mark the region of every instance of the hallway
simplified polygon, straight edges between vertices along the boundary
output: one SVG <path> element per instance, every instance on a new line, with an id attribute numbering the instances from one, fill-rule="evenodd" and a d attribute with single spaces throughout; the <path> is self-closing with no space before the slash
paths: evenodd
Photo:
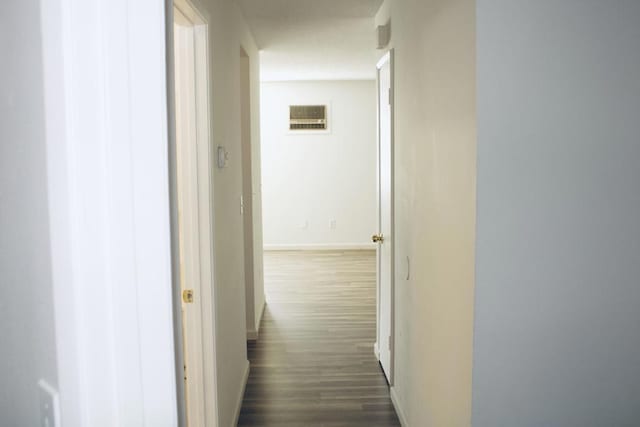
<path id="1" fill-rule="evenodd" d="M 259 341 L 249 344 L 248 352 L 251 368 L 239 421 L 239 426 L 400 426 L 389 396 L 389 389 L 373 352 L 376 332 L 375 251 L 321 252 L 265 252 L 265 285 L 268 303 L 264 314 Z"/>

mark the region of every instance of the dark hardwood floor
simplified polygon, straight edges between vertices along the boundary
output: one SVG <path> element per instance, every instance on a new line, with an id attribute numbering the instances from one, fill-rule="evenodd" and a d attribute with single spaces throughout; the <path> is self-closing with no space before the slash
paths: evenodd
<path id="1" fill-rule="evenodd" d="M 371 251 L 348 251 L 344 252 L 265 252 L 265 285 L 268 301 L 262 322 L 259 340 L 248 345 L 251 369 L 238 426 L 322 426 L 327 427 L 400 426 L 390 399 L 388 386 L 373 352 L 376 329 L 375 268 L 375 253 Z"/>

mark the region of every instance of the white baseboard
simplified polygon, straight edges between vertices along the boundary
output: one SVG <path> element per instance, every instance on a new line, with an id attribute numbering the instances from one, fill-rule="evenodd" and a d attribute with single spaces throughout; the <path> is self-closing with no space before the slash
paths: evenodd
<path id="1" fill-rule="evenodd" d="M 261 322 L 263 318 L 266 307 L 266 296 L 263 300 L 263 302 L 260 310 L 260 314 L 257 320 L 257 324 L 256 325 L 258 333 L 259 333 L 260 330 Z"/>
<path id="2" fill-rule="evenodd" d="M 243 402 L 243 400 L 249 376 L 250 370 L 250 364 L 247 359 L 246 364 L 245 371 L 239 395 L 237 399 L 236 407 L 233 426 L 237 426 L 239 419 Z"/>
<path id="3" fill-rule="evenodd" d="M 375 250 L 378 246 L 373 243 L 350 243 L 348 244 L 276 244 L 274 245 L 270 244 L 264 245 L 264 251 L 302 251 L 306 250 L 310 251 L 333 250 Z"/>
<path id="4" fill-rule="evenodd" d="M 390 393 L 391 399 L 397 415 L 402 426 L 403 427 L 409 427 L 406 415 L 401 404 L 397 395 L 395 387 L 390 387 Z"/>
<path id="5" fill-rule="evenodd" d="M 259 316 L 257 320 L 256 327 L 256 329 L 252 329 L 247 331 L 247 340 L 250 341 L 257 341 L 259 337 L 260 327 L 261 323 L 264 313 L 266 305 L 266 298 L 261 307 Z"/>

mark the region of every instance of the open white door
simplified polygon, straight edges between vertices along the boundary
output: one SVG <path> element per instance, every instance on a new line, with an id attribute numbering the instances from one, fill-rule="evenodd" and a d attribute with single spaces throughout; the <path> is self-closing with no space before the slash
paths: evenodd
<path id="1" fill-rule="evenodd" d="M 376 348 L 379 361 L 390 385 L 393 385 L 393 363 L 394 299 L 393 285 L 394 281 L 394 249 L 393 245 L 394 235 L 393 225 L 394 205 L 393 182 L 393 73 L 393 52 L 389 51 L 378 63 L 378 198 L 378 233 L 373 236 L 373 241 L 378 243 L 377 255 L 378 305 L 378 332 Z"/>
<path id="2" fill-rule="evenodd" d="M 206 24 L 189 2 L 182 0 L 175 1 L 174 10 L 175 105 L 176 129 L 176 163 L 179 249 L 180 257 L 180 282 L 182 293 L 182 317 L 184 364 L 185 408 L 188 427 L 213 427 L 217 425 L 217 404 L 215 380 L 215 329 L 213 311 L 214 292 L 213 283 L 213 242 L 211 156 L 209 132 L 208 69 L 208 57 Z"/>

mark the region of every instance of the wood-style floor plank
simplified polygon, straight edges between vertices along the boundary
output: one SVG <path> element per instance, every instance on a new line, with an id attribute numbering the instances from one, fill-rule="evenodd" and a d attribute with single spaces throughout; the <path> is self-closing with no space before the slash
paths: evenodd
<path id="1" fill-rule="evenodd" d="M 259 341 L 247 344 L 251 368 L 238 426 L 276 426 L 281 427 L 320 426 L 325 427 L 400 426 L 389 396 L 389 388 L 373 352 L 376 330 L 375 251 L 318 252 L 265 252 L 265 288 L 268 301 L 261 327 Z"/>

